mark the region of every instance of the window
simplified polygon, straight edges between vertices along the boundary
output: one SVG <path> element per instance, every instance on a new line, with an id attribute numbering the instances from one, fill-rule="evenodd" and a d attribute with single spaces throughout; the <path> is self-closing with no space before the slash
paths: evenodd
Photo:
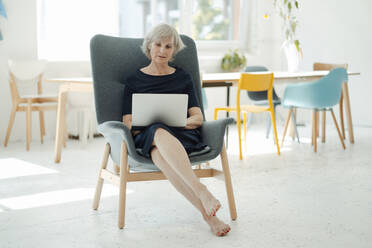
<path id="1" fill-rule="evenodd" d="M 197 41 L 199 49 L 216 49 L 216 47 L 237 47 L 244 43 L 244 30 L 239 23 L 243 22 L 241 13 L 247 8 L 246 1 L 242 0 L 127 0 L 66 0 L 62 1 L 54 0 L 38 0 L 38 54 L 40 58 L 51 60 L 89 60 L 89 42 L 92 36 L 98 33 L 116 36 L 142 38 L 152 26 L 158 23 L 165 22 L 171 24 L 181 33 L 189 35 Z"/>

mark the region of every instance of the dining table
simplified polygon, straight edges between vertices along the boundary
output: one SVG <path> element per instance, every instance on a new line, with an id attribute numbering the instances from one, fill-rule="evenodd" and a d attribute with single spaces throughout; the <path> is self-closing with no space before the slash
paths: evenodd
<path id="1" fill-rule="evenodd" d="M 86 93 L 93 94 L 93 82 L 92 78 L 88 77 L 78 77 L 76 78 L 46 78 L 44 81 L 48 83 L 58 83 L 59 85 L 58 101 L 57 108 L 56 134 L 54 153 L 54 159 L 55 163 L 59 163 L 61 159 L 62 147 L 63 143 L 65 146 L 66 135 L 67 137 L 66 120 L 66 112 L 67 96 L 70 92 L 79 93 Z"/>
<path id="2" fill-rule="evenodd" d="M 74 89 L 78 91 L 93 91 L 93 79 L 90 77 L 69 77 L 64 78 L 49 78 L 45 79 L 45 82 L 60 84 L 58 107 L 59 116 L 63 116 L 66 102 L 66 94 L 68 90 Z M 235 72 L 227 73 L 221 72 L 223 73 L 203 73 L 201 81 L 203 88 L 222 87 L 226 87 L 226 105 L 230 107 L 230 88 L 236 86 L 240 78 L 241 72 Z M 284 84 L 314 81 L 319 79 L 328 74 L 330 71 L 300 71 L 296 72 L 278 71 L 273 71 L 274 77 L 274 84 Z M 345 109 L 349 138 L 350 143 L 354 144 L 354 136 L 351 111 L 351 106 L 348 86 L 348 82 L 344 82 L 342 86 L 343 99 L 342 99 Z M 61 121 L 57 121 L 57 132 L 55 144 L 55 161 L 59 162 L 60 158 L 62 142 L 62 131 Z M 356 76 L 361 74 L 358 72 L 352 72 L 348 71 L 348 76 Z M 226 140 L 228 137 L 228 130 L 227 128 Z M 227 139 L 225 144 L 227 145 Z"/>

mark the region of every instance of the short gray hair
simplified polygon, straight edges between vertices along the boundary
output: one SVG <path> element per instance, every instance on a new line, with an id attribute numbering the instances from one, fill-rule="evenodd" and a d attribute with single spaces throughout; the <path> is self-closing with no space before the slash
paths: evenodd
<path id="1" fill-rule="evenodd" d="M 180 37 L 176 29 L 170 25 L 165 23 L 162 23 L 157 25 L 150 30 L 145 37 L 141 48 L 145 55 L 150 59 L 151 59 L 150 52 L 150 45 L 154 42 L 163 41 L 168 39 L 172 39 L 174 47 L 173 57 L 176 54 L 185 47 L 185 46 Z"/>

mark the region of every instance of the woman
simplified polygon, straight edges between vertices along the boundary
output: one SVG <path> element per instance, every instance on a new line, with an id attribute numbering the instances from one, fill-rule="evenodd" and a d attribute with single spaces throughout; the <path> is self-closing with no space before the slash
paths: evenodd
<path id="1" fill-rule="evenodd" d="M 145 54 L 151 61 L 149 65 L 139 69 L 132 75 L 127 78 L 124 96 L 124 101 L 123 122 L 130 130 L 132 117 L 131 112 L 132 94 L 137 93 L 181 93 L 188 94 L 188 115 L 186 127 L 182 130 L 170 127 L 160 123 L 153 124 L 140 131 L 133 131 L 134 141 L 137 149 L 141 149 L 143 155 L 150 157 L 154 163 L 164 174 L 178 191 L 186 197 L 201 213 L 205 221 L 210 225 L 211 229 L 216 235 L 221 236 L 227 234 L 231 228 L 216 217 L 216 213 L 220 207 L 220 203 L 197 178 L 193 171 L 188 157 L 188 153 L 202 149 L 206 146 L 202 142 L 200 128 L 203 122 L 203 118 L 199 103 L 195 93 L 191 76 L 186 72 L 180 68 L 176 68 L 169 66 L 168 62 L 172 60 L 173 56 L 182 49 L 184 45 L 177 32 L 173 27 L 167 24 L 160 24 L 155 27 L 148 33 L 143 42 L 142 49 Z"/>

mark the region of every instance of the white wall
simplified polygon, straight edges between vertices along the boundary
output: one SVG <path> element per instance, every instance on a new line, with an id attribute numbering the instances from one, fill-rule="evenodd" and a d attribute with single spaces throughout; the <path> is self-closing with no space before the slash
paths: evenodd
<path id="1" fill-rule="evenodd" d="M 344 0 L 314 0 L 310 1 L 301 1 L 299 19 L 300 23 L 299 34 L 299 38 L 302 44 L 304 55 L 301 67 L 304 69 L 311 69 L 313 62 L 317 61 L 333 63 L 348 63 L 350 71 L 362 72 L 360 76 L 353 76 L 349 78 L 349 88 L 353 121 L 357 125 L 367 125 L 372 126 L 372 111 L 369 107 L 368 100 L 372 91 L 372 51 L 371 47 L 372 43 L 372 35 L 371 31 L 372 19 L 371 15 L 372 11 L 372 1 L 364 0 L 356 0 L 352 1 Z"/>
<path id="2" fill-rule="evenodd" d="M 350 70 L 362 72 L 362 76 L 350 78 L 349 86 L 354 124 L 358 125 L 372 125 L 372 119 L 371 112 L 366 105 L 369 93 L 372 89 L 372 73 L 368 68 L 372 68 L 370 43 L 372 45 L 372 36 L 369 31 L 372 23 L 369 14 L 372 9 L 372 2 L 365 0 L 350 1 L 346 0 L 330 0 L 326 1 L 315 0 L 311 1 L 300 1 L 300 18 L 299 37 L 303 48 L 304 58 L 301 64 L 301 69 L 310 70 L 313 62 L 318 61 L 337 63 L 346 62 L 350 64 Z M 1 101 L 0 108 L 0 142 L 2 143 L 4 139 L 11 107 L 11 102 L 8 82 L 7 63 L 7 58 L 32 59 L 37 58 L 36 0 L 3 0 L 9 19 L 0 18 L 0 25 L 4 38 L 0 43 L 0 97 Z M 267 66 L 272 70 L 282 70 L 286 68 L 284 56 L 280 48 L 282 41 L 280 35 L 280 25 L 279 18 L 273 16 L 267 20 L 259 19 L 259 41 L 257 49 L 254 54 L 247 55 L 249 65 L 263 64 Z M 89 62 L 55 62 L 50 64 L 46 76 L 60 76 L 69 77 L 90 75 L 90 67 Z M 225 89 L 207 89 L 209 107 L 206 114 L 208 119 L 213 119 L 213 105 L 223 105 L 225 98 Z M 18 113 L 16 118 L 12 133 L 11 140 L 24 139 L 25 135 L 24 114 Z M 218 56 L 200 59 L 201 69 L 206 72 L 211 72 L 219 70 Z M 55 111 L 46 115 L 47 138 L 54 138 L 55 132 Z M 38 116 L 33 114 L 33 140 L 38 141 L 39 131 Z M 272 6 L 268 0 L 264 3 L 259 4 L 259 18 Z M 57 85 L 45 85 L 47 92 L 57 92 Z M 235 90 L 231 91 L 231 103 L 235 100 Z M 309 117 L 304 113 L 302 120 L 307 121 Z M 282 88 L 278 87 L 278 91 L 282 93 Z"/>

